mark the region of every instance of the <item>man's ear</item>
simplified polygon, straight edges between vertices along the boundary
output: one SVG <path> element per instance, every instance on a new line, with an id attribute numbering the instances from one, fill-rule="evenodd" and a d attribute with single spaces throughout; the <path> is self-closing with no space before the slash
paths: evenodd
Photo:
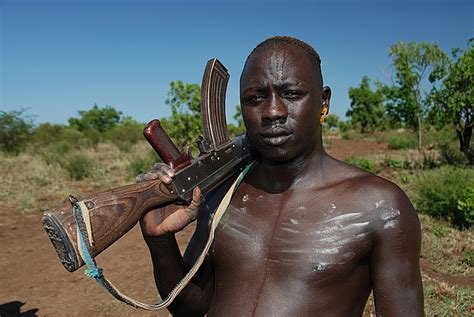
<path id="1" fill-rule="evenodd" d="M 320 124 L 322 125 L 325 118 L 328 115 L 329 111 L 331 94 L 331 90 L 330 87 L 326 86 L 323 87 L 322 98 L 322 104 L 321 111 Z"/>

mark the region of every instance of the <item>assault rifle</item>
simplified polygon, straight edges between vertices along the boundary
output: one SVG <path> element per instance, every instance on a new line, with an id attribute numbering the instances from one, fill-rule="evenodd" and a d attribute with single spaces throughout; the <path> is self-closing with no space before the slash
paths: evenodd
<path id="1" fill-rule="evenodd" d="M 154 207 L 179 200 L 190 201 L 194 187 L 199 186 L 204 195 L 226 180 L 235 175 L 247 164 L 251 161 L 248 143 L 244 135 L 230 140 L 227 130 L 225 114 L 225 95 L 229 76 L 225 67 L 216 59 L 210 59 L 207 64 L 204 74 L 202 84 L 201 112 L 202 116 L 203 135 L 197 142 L 200 153 L 197 159 L 192 159 L 177 148 L 162 128 L 158 120 L 153 120 L 144 128 L 144 135 L 163 161 L 175 170 L 176 174 L 171 184 L 166 186 L 157 179 L 107 190 L 82 200 L 88 211 L 93 236 L 90 242 L 92 257 L 96 256 L 121 237 L 133 227 L 147 210 Z M 73 272 L 84 264 L 80 253 L 76 223 L 70 203 L 66 203 L 50 211 L 45 213 L 42 219 L 42 224 L 56 251 L 62 264 L 68 271 Z M 76 199 L 70 196 L 71 204 L 77 203 Z"/>

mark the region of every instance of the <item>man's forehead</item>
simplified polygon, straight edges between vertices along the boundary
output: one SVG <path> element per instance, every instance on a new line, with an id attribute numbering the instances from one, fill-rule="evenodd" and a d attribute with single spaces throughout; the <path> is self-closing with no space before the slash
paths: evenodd
<path id="1" fill-rule="evenodd" d="M 272 45 L 261 47 L 250 56 L 247 64 L 261 64 L 262 62 L 267 63 L 275 62 L 279 63 L 283 60 L 297 60 L 301 62 L 309 62 L 309 61 L 303 49 L 297 46 L 289 44 L 280 44 L 276 46 Z M 278 66 L 279 64 L 274 65 Z"/>
<path id="2" fill-rule="evenodd" d="M 276 47 L 263 47 L 261 48 L 250 56 L 246 64 L 242 74 L 241 80 L 245 82 L 252 82 L 261 78 L 270 76 L 274 79 L 283 80 L 289 79 L 293 81 L 305 81 L 315 78 L 311 77 L 314 73 L 313 67 L 303 50 L 295 45 L 288 44 L 286 45 L 280 45 Z"/>

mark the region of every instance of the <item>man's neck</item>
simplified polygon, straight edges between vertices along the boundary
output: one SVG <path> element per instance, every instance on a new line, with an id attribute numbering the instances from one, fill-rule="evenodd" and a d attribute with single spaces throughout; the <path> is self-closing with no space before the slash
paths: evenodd
<path id="1" fill-rule="evenodd" d="M 309 180 L 314 179 L 314 176 L 321 175 L 324 158 L 327 156 L 321 144 L 316 144 L 314 149 L 308 154 L 299 157 L 289 162 L 278 162 L 262 160 L 256 168 L 257 183 L 267 191 L 273 193 L 279 193 L 284 192 L 293 187 L 306 187 L 305 183 Z"/>

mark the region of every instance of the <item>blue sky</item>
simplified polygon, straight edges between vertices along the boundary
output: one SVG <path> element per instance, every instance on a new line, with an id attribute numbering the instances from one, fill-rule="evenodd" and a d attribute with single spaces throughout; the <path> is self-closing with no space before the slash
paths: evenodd
<path id="1" fill-rule="evenodd" d="M 245 59 L 253 47 L 265 38 L 275 35 L 289 35 L 298 37 L 313 45 L 321 56 L 324 80 L 333 90 L 331 111 L 343 117 L 349 106 L 348 88 L 358 85 L 363 75 L 387 82 L 390 74 L 390 60 L 387 56 L 387 47 L 399 41 L 421 41 L 436 42 L 448 53 L 452 47 L 466 47 L 467 38 L 474 36 L 474 5 L 472 1 L 403 0 L 355 1 L 198 1 L 90 0 L 65 0 L 61 1 L 33 0 L 0 0 L 0 109 L 5 111 L 28 108 L 28 114 L 35 115 L 35 122 L 66 123 L 68 118 L 77 115 L 77 111 L 90 109 L 94 104 L 112 106 L 142 122 L 170 115 L 170 111 L 165 104 L 167 90 L 171 79 L 200 84 L 206 61 L 215 56 L 225 64 L 231 75 L 227 95 L 227 112 L 229 120 L 239 102 L 238 81 Z"/>

